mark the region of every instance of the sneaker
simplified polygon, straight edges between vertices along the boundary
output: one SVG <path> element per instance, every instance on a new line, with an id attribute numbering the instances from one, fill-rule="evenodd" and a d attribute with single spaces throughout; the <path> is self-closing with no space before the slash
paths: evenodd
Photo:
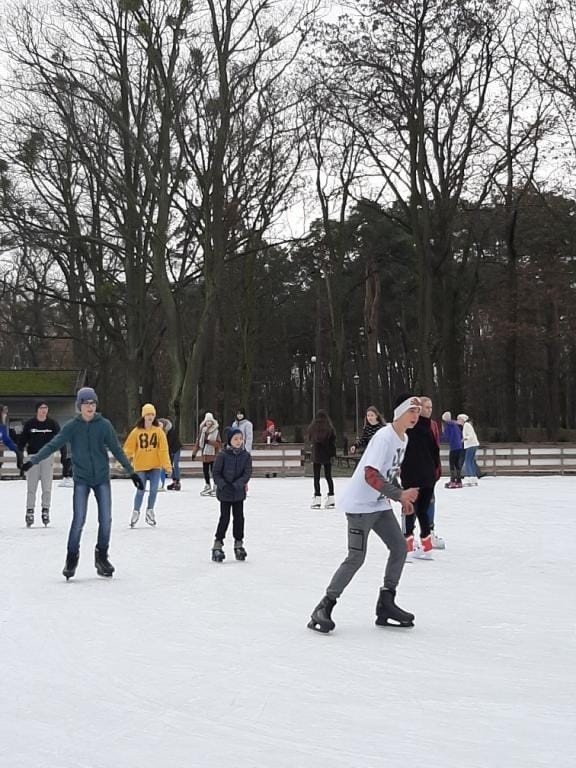
<path id="1" fill-rule="evenodd" d="M 131 517 L 130 526 L 132 529 L 137 524 L 140 516 L 140 511 L 138 510 L 134 510 Z"/>
<path id="2" fill-rule="evenodd" d="M 326 498 L 325 505 L 324 505 L 326 509 L 336 508 L 335 507 L 335 497 L 332 495 L 328 495 Z"/>
<path id="3" fill-rule="evenodd" d="M 58 487 L 72 487 L 74 486 L 74 482 L 72 477 L 65 477 L 60 480 L 58 484 Z"/>
<path id="4" fill-rule="evenodd" d="M 310 506 L 311 509 L 319 509 L 321 508 L 322 500 L 321 496 L 314 496 L 312 502 Z"/>
<path id="5" fill-rule="evenodd" d="M 45 527 L 49 525 L 50 521 L 49 510 L 48 508 L 42 508 L 41 512 L 41 516 L 42 522 Z"/>
<path id="6" fill-rule="evenodd" d="M 27 527 L 31 527 L 34 523 L 34 511 L 33 509 L 29 509 L 27 510 L 26 511 L 25 518 L 25 522 Z"/>
<path id="7" fill-rule="evenodd" d="M 443 538 L 438 536 L 433 532 L 431 533 L 432 549 L 444 550 L 446 546 Z"/>
<path id="8" fill-rule="evenodd" d="M 151 526 L 156 526 L 156 522 L 154 510 L 152 509 L 148 509 L 146 510 L 145 519 L 146 523 L 150 525 Z"/>

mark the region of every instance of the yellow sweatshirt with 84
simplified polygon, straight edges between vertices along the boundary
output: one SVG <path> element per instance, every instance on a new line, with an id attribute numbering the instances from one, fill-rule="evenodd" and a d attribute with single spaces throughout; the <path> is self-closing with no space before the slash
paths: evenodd
<path id="1" fill-rule="evenodd" d="M 131 462 L 136 472 L 162 468 L 169 474 L 172 470 L 166 434 L 161 426 L 152 426 L 148 429 L 136 427 L 130 432 L 124 444 L 124 451 Z"/>

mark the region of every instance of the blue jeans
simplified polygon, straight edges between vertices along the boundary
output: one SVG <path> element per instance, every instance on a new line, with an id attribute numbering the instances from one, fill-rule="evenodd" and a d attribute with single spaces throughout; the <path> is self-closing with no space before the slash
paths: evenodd
<path id="1" fill-rule="evenodd" d="M 146 482 L 148 479 L 149 485 L 149 492 L 147 509 L 153 509 L 156 501 L 161 472 L 162 470 L 158 468 L 149 470 L 141 471 L 137 473 L 144 485 L 144 490 L 136 492 L 134 500 L 134 510 L 140 511 L 145 491 Z"/>
<path id="2" fill-rule="evenodd" d="M 428 520 L 430 529 L 432 532 L 434 529 L 435 507 L 435 496 L 433 495 L 430 501 L 427 512 L 428 516 Z"/>
<path id="3" fill-rule="evenodd" d="M 465 477 L 477 477 L 479 474 L 479 469 L 476 462 L 475 457 L 477 449 L 477 446 L 465 448 L 465 453 L 464 468 L 463 473 Z"/>
<path id="4" fill-rule="evenodd" d="M 173 481 L 180 481 L 181 477 L 180 476 L 180 468 L 179 464 L 180 458 L 180 450 L 179 450 L 171 456 L 172 468 L 172 474 L 171 476 Z"/>
<path id="5" fill-rule="evenodd" d="M 68 540 L 68 552 L 74 554 L 79 553 L 80 541 L 87 514 L 88 498 L 91 490 L 93 490 L 97 503 L 99 524 L 97 543 L 99 551 L 107 551 L 109 545 L 111 530 L 111 486 L 109 481 L 93 486 L 75 480 L 73 494 L 73 517 Z"/>

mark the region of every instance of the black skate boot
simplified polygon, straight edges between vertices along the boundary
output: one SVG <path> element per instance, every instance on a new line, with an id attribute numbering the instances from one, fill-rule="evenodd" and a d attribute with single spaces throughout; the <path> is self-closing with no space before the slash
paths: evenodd
<path id="1" fill-rule="evenodd" d="M 395 598 L 396 592 L 391 590 L 381 589 L 379 595 L 376 607 L 376 626 L 386 626 L 409 627 L 414 626 L 414 620 L 415 616 L 413 614 L 403 610 L 395 604 Z"/>
<path id="2" fill-rule="evenodd" d="M 42 508 L 41 512 L 41 516 L 42 522 L 43 523 L 45 527 L 49 525 L 50 521 L 49 510 L 48 508 Z"/>
<path id="3" fill-rule="evenodd" d="M 243 541 L 237 539 L 234 544 L 234 552 L 236 560 L 243 561 L 247 558 L 247 553 L 243 545 Z"/>
<path id="4" fill-rule="evenodd" d="M 212 561 L 217 562 L 223 562 L 225 558 L 225 554 L 223 550 L 223 542 L 219 541 L 220 540 L 215 540 L 212 551 Z"/>
<path id="5" fill-rule="evenodd" d="M 31 527 L 34 523 L 34 510 L 32 509 L 27 509 L 26 511 L 25 518 L 25 522 L 27 527 Z"/>
<path id="6" fill-rule="evenodd" d="M 62 572 L 67 581 L 74 576 L 76 571 L 79 559 L 79 553 L 69 553 L 67 554 L 65 566 Z"/>
<path id="7" fill-rule="evenodd" d="M 108 549 L 100 550 L 97 546 L 95 549 L 95 566 L 98 575 L 108 578 L 111 578 L 115 570 L 108 558 Z"/>
<path id="8" fill-rule="evenodd" d="M 167 490 L 179 491 L 181 490 L 181 486 L 180 481 L 175 480 L 170 484 L 167 486 Z"/>
<path id="9" fill-rule="evenodd" d="M 311 621 L 307 624 L 308 628 L 312 629 L 321 633 L 327 633 L 335 629 L 335 624 L 331 617 L 331 613 L 336 603 L 334 599 L 325 596 L 316 607 L 311 615 Z"/>

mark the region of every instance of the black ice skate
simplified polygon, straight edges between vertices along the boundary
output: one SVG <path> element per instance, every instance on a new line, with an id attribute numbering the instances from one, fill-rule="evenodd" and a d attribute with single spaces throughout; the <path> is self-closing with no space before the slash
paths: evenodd
<path id="1" fill-rule="evenodd" d="M 381 589 L 379 595 L 376 608 L 376 626 L 385 626 L 408 627 L 414 626 L 414 620 L 415 616 L 413 614 L 403 610 L 396 605 L 394 600 L 396 592 L 391 590 Z"/>
<path id="2" fill-rule="evenodd" d="M 31 527 L 34 523 L 34 510 L 32 509 L 27 509 L 26 511 L 25 518 L 25 522 L 27 527 Z"/>
<path id="3" fill-rule="evenodd" d="M 219 541 L 220 540 L 215 540 L 214 545 L 212 551 L 212 561 L 217 562 L 223 562 L 225 558 L 225 554 L 223 550 L 223 542 Z"/>
<path id="4" fill-rule="evenodd" d="M 42 522 L 44 526 L 48 526 L 50 522 L 49 509 L 47 508 L 42 508 L 41 512 L 41 516 Z"/>
<path id="5" fill-rule="evenodd" d="M 167 490 L 179 491 L 181 490 L 181 486 L 180 481 L 175 480 L 170 484 L 167 486 Z"/>
<path id="6" fill-rule="evenodd" d="M 315 608 L 311 615 L 311 620 L 307 626 L 309 628 L 321 633 L 327 633 L 335 629 L 335 624 L 331 617 L 331 613 L 337 601 L 327 596 L 325 596 Z"/>
<path id="7" fill-rule="evenodd" d="M 247 558 L 247 553 L 243 545 L 243 541 L 235 541 L 234 546 L 234 552 L 236 560 L 243 561 Z"/>
<path id="8" fill-rule="evenodd" d="M 66 559 L 65 567 L 62 572 L 67 581 L 74 576 L 76 571 L 79 559 L 79 553 L 68 553 Z"/>
<path id="9" fill-rule="evenodd" d="M 95 549 L 95 565 L 97 574 L 103 577 L 111 578 L 115 570 L 115 569 L 108 559 L 108 549 L 100 550 L 97 546 Z"/>

